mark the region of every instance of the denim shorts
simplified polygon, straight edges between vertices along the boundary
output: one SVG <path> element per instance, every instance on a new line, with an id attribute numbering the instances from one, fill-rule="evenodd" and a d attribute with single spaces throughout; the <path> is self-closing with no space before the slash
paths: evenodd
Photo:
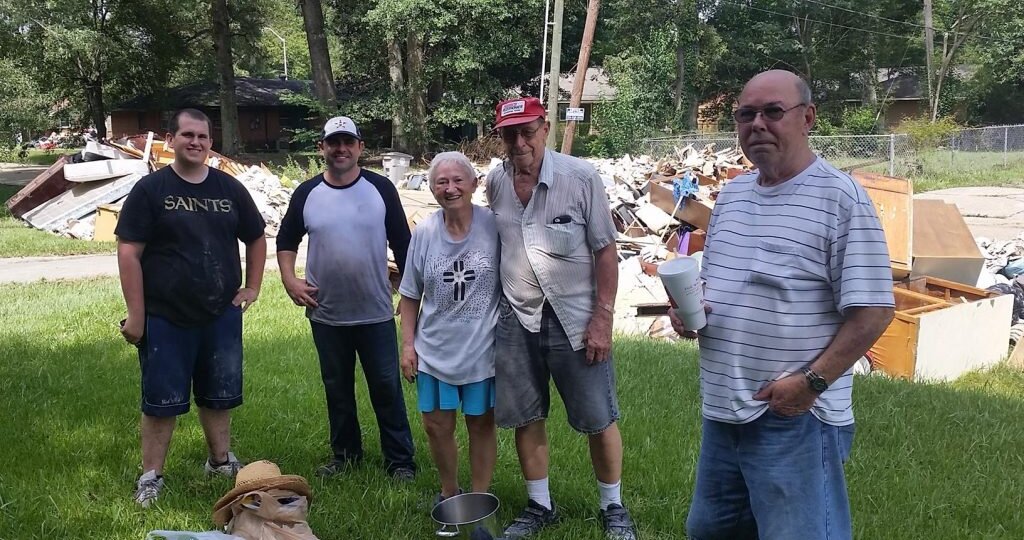
<path id="1" fill-rule="evenodd" d="M 495 388 L 494 377 L 489 378 L 482 381 L 460 385 L 451 385 L 423 372 L 418 372 L 416 379 L 418 402 L 418 408 L 421 413 L 427 413 L 437 410 L 457 410 L 461 402 L 463 414 L 471 416 L 482 416 L 495 407 Z"/>
<path id="2" fill-rule="evenodd" d="M 586 434 L 600 433 L 612 425 L 619 417 L 614 368 L 611 354 L 606 361 L 587 365 L 585 348 L 574 352 L 569 339 L 553 310 L 546 303 L 543 311 L 540 332 L 530 332 L 523 326 L 504 297 L 499 303 L 499 319 L 496 330 L 496 386 L 497 396 L 495 412 L 497 425 L 506 428 L 520 427 L 548 417 L 550 406 L 549 381 L 553 380 L 566 409 L 569 424 L 574 430 Z"/>
<path id="3" fill-rule="evenodd" d="M 139 347 L 142 395 L 141 410 L 146 416 L 165 417 L 177 416 L 188 412 L 191 389 L 197 406 L 209 409 L 230 409 L 242 404 L 242 310 L 230 304 L 223 314 L 205 325 L 192 328 L 180 327 L 156 315 L 147 314 L 143 340 Z"/>

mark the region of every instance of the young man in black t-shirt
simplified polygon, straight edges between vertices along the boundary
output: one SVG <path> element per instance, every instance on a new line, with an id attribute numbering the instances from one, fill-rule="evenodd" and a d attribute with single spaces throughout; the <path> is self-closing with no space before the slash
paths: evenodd
<path id="1" fill-rule="evenodd" d="M 193 390 L 210 455 L 204 467 L 207 473 L 232 477 L 242 465 L 230 451 L 230 410 L 242 403 L 242 313 L 258 298 L 266 259 L 265 223 L 245 187 L 233 177 L 205 165 L 211 146 L 211 122 L 203 112 L 186 108 L 173 116 L 165 144 L 175 151 L 175 162 L 139 180 L 124 203 L 115 232 L 118 238 L 117 253 L 121 284 L 128 314 L 121 331 L 127 341 L 138 346 L 142 377 L 141 430 L 143 473 L 136 485 L 135 501 L 147 508 L 163 489 L 163 466 L 177 417 L 189 411 L 189 390 Z M 238 245 L 240 239 L 246 246 L 245 284 L 243 288 Z"/>

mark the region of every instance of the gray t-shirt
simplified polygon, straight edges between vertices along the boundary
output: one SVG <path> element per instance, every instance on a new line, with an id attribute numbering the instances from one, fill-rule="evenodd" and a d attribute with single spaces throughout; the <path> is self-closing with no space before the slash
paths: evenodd
<path id="1" fill-rule="evenodd" d="M 494 330 L 496 325 L 499 293 L 499 243 L 494 216 L 487 208 L 475 207 L 469 234 L 460 241 L 454 241 L 447 232 L 442 211 L 438 211 L 414 229 L 405 270 L 399 291 L 403 296 L 422 300 L 414 344 L 419 361 L 419 370 L 449 384 L 460 385 L 478 382 L 494 376 Z"/>

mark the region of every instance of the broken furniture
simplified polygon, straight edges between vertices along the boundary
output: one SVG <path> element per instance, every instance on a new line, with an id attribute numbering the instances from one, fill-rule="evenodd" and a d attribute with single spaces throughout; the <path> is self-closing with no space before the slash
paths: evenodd
<path id="1" fill-rule="evenodd" d="M 931 276 L 969 285 L 976 285 L 986 261 L 957 207 L 939 200 L 919 199 L 914 201 L 914 216 L 913 229 L 914 233 L 912 276 Z"/>
<path id="2" fill-rule="evenodd" d="M 896 304 L 895 318 L 870 350 L 872 367 L 894 377 L 922 380 L 953 380 L 968 371 L 994 365 L 1006 357 L 1013 304 L 1013 295 L 1002 295 L 945 280 L 929 277 L 922 277 L 898 283 L 893 288 Z"/>

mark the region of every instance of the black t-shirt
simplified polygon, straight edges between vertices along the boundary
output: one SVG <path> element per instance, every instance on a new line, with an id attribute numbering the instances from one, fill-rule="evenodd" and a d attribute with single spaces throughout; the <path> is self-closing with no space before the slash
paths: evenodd
<path id="1" fill-rule="evenodd" d="M 241 183 L 224 172 L 211 168 L 206 179 L 198 184 L 189 183 L 176 174 L 169 165 L 140 179 L 126 199 L 121 211 L 115 233 L 120 240 L 146 243 L 141 260 L 143 275 L 146 312 L 166 319 L 179 326 L 194 327 L 213 320 L 225 310 L 241 285 L 242 276 L 238 240 L 247 244 L 264 235 L 265 223 L 250 195 Z"/>

